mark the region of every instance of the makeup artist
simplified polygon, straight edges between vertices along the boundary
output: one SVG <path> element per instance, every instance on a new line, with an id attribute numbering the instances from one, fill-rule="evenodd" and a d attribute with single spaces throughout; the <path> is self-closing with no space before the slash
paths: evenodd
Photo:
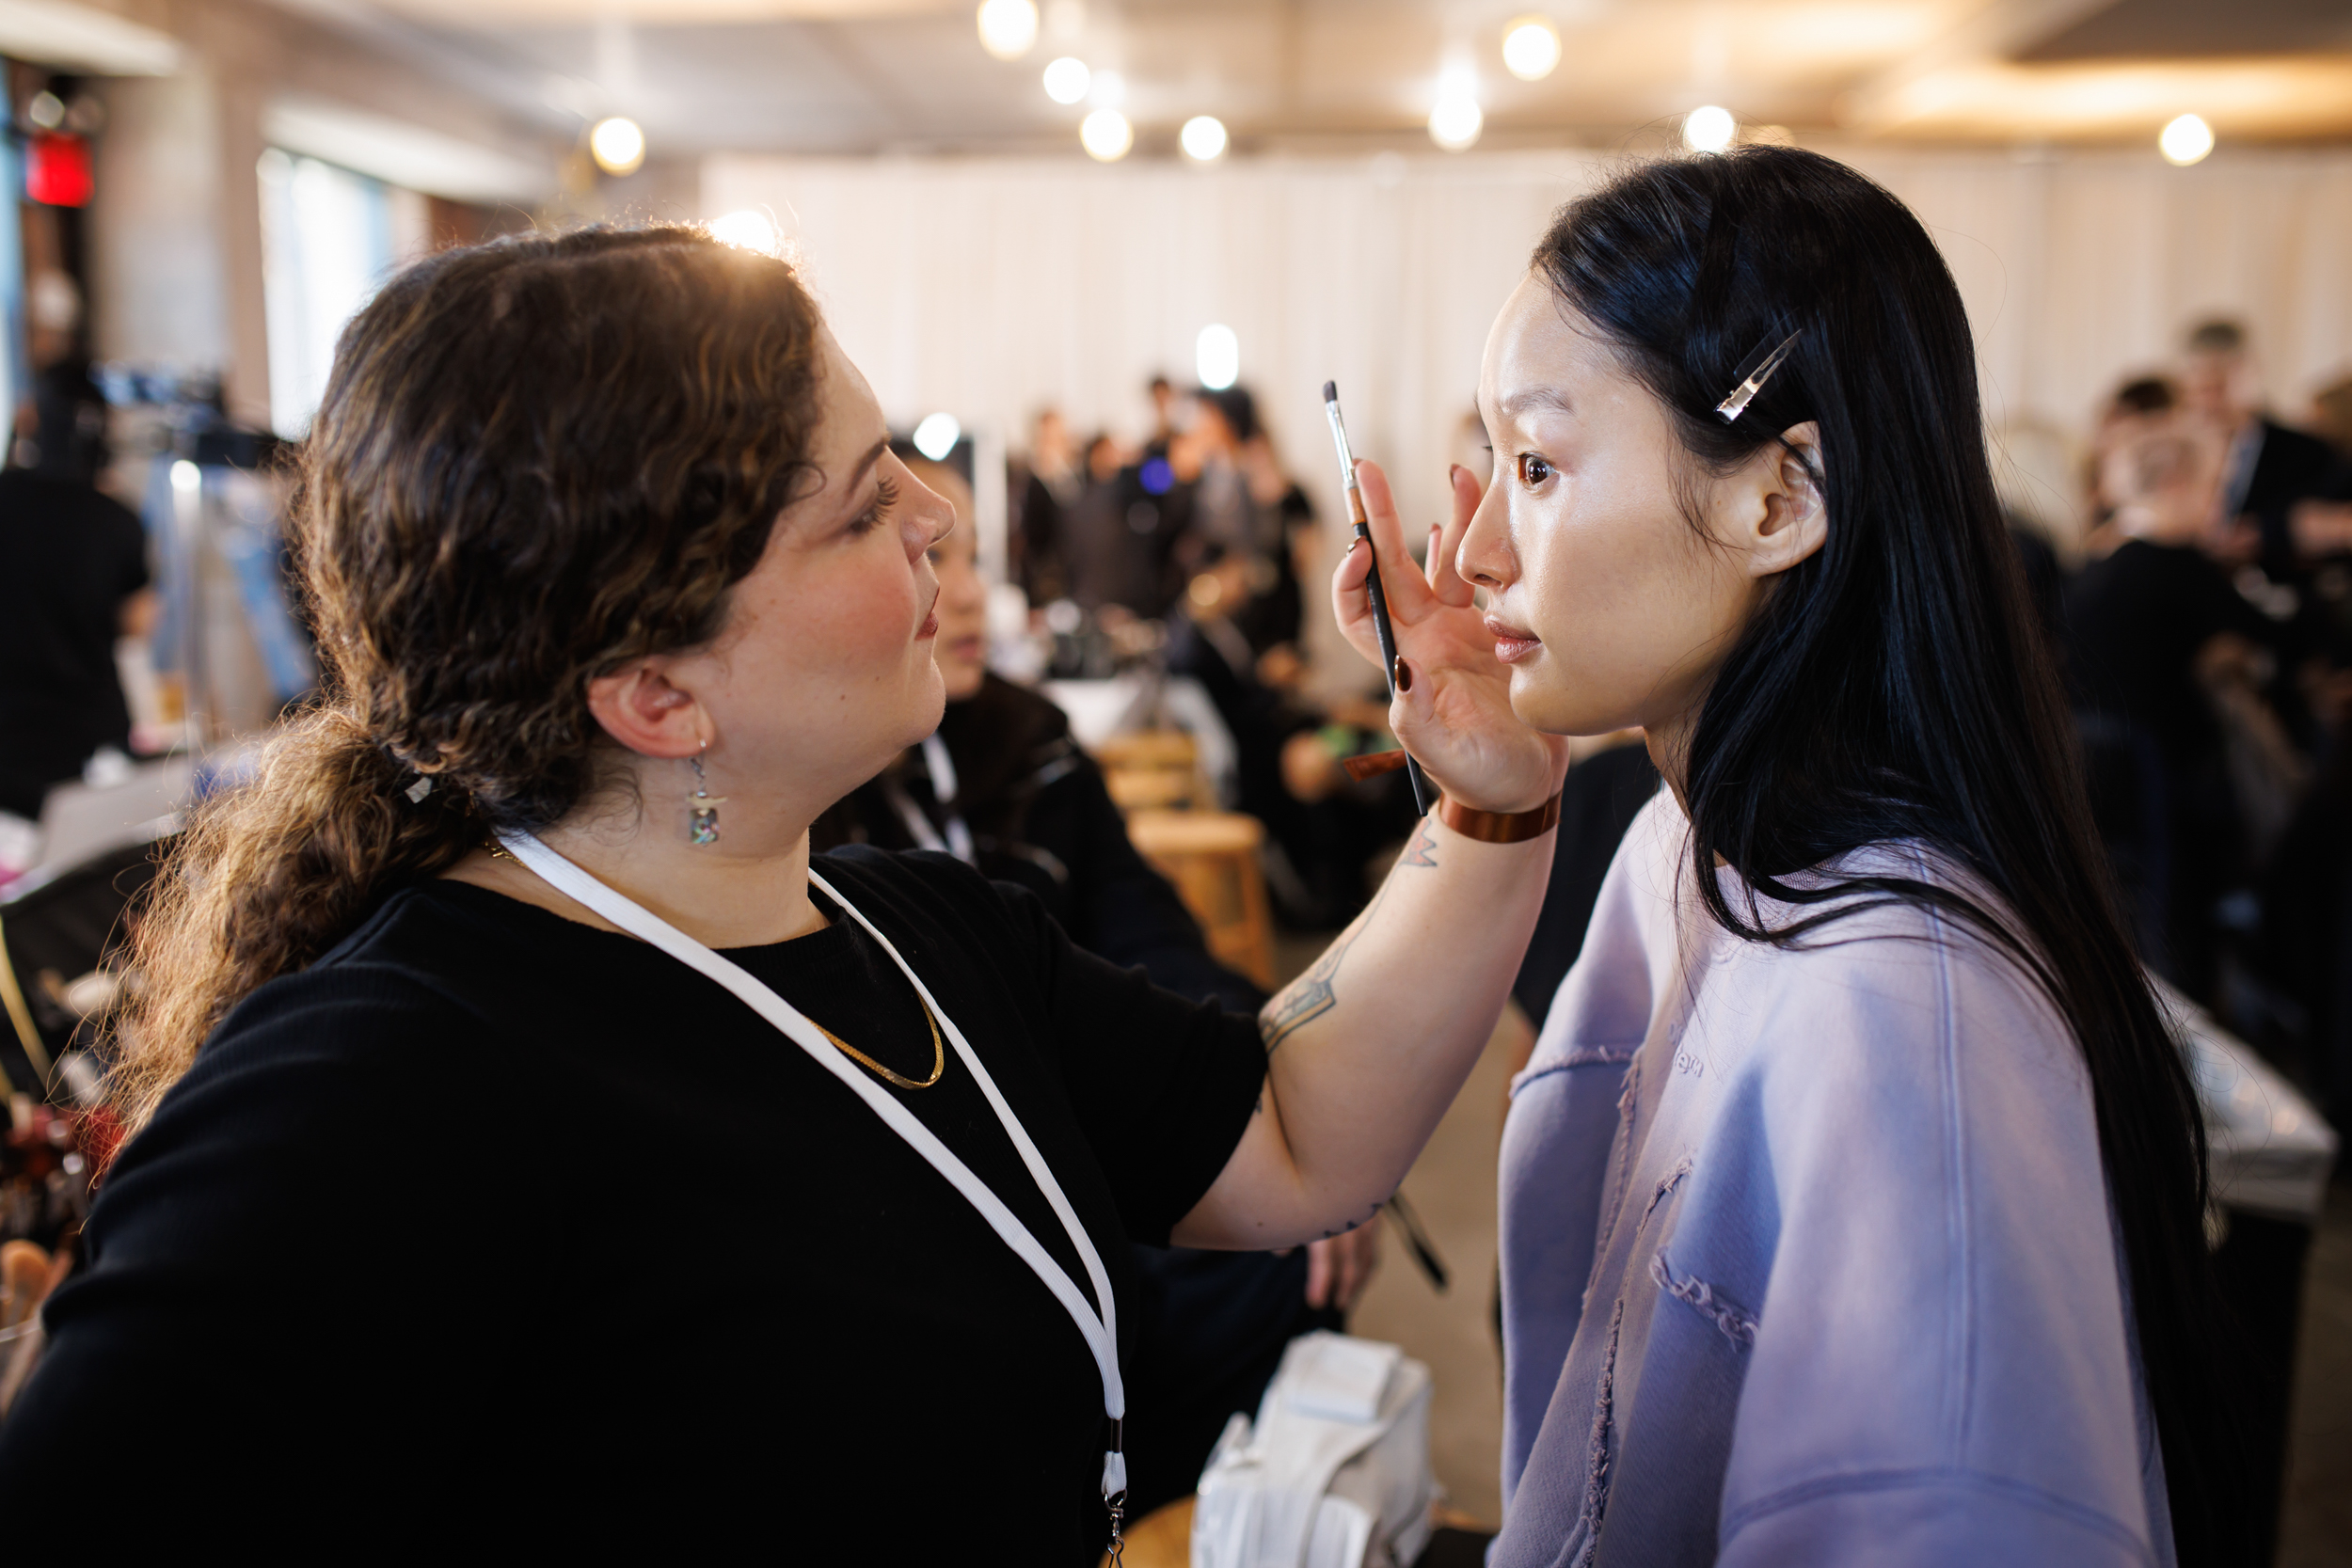
<path id="1" fill-rule="evenodd" d="M 14 1544 L 149 1545 L 231 1537 L 246 1555 L 404 1555 L 501 1541 L 545 1551 L 656 1540 L 670 1553 L 745 1541 L 798 1561 L 1096 1560 L 1121 1493 L 1120 1284 L 1130 1238 L 1254 1250 L 1297 1244 L 1365 1223 L 1395 1187 L 1488 1037 L 1543 896 L 1565 751 L 1511 716 L 1506 675 L 1473 616 L 1416 636 L 1410 705 L 1444 715 L 1423 757 L 1454 800 L 1425 821 L 1375 904 L 1256 1020 L 1186 1001 L 1075 949 L 1030 896 L 941 855 L 807 854 L 808 824 L 940 721 L 930 550 L 952 516 L 890 453 L 883 416 L 789 266 L 677 228 L 524 236 L 440 254 L 395 277 L 345 330 L 307 451 L 294 530 L 332 695 L 273 743 L 252 782 L 205 803 L 137 934 L 147 988 L 125 1035 L 121 1084 L 136 1124 L 88 1222 L 87 1269 L 51 1300 L 46 1358 L 0 1431 L 0 1508 Z M 1427 598 L 1370 471 L 1399 610 Z M 1359 548 L 1339 588 L 1353 635 L 1367 647 Z"/>

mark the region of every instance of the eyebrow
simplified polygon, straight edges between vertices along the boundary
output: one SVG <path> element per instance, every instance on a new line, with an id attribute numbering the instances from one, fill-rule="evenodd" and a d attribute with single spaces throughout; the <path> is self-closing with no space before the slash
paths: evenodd
<path id="1" fill-rule="evenodd" d="M 850 472 L 845 488 L 853 490 L 862 480 L 866 471 L 876 465 L 883 454 L 889 450 L 890 438 L 885 435 L 866 451 Z"/>
<path id="2" fill-rule="evenodd" d="M 1565 413 L 1573 411 L 1572 402 L 1565 393 L 1548 387 L 1536 387 L 1520 390 L 1501 401 L 1497 411 L 1507 420 L 1530 408 L 1542 408 Z"/>

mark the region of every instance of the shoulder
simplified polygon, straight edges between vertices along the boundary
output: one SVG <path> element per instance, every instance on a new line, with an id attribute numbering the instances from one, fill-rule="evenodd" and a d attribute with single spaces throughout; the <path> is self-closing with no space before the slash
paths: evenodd
<path id="1" fill-rule="evenodd" d="M 2333 466 L 2337 459 L 2336 450 L 2325 439 L 2314 434 L 2265 418 L 2263 421 L 2265 429 L 2265 455 L 2274 454 L 2299 468 L 2324 469 Z"/>
<path id="2" fill-rule="evenodd" d="M 889 850 L 864 845 L 848 845 L 811 859 L 812 876 L 895 937 L 903 935 L 921 944 L 946 943 L 986 958 L 1035 949 L 1052 921 L 1035 895 L 1015 884 L 993 880 L 951 855 L 931 850 Z"/>
<path id="3" fill-rule="evenodd" d="M 306 969 L 270 980 L 236 1004 L 200 1048 L 195 1065 L 165 1103 L 251 1087 L 257 1081 L 292 1076 L 314 1083 L 363 1077 L 389 1053 L 405 1058 L 428 1040 L 438 1054 L 455 1037 L 479 1033 L 486 1021 L 464 972 L 485 957 L 485 931 L 470 928 L 461 912 L 425 888 L 397 892 L 345 940 Z"/>
<path id="4" fill-rule="evenodd" d="M 1955 911 L 1862 893 L 1852 911 L 1785 945 L 1741 942 L 1721 966 L 1713 990 L 1714 1024 L 1737 1028 L 1750 1039 L 1750 1067 L 1766 1085 L 1765 1110 L 1815 1122 L 1851 1120 L 1856 1136 L 1900 1133 L 1910 1113 L 1977 1119 L 1975 1112 L 2001 1106 L 1999 1120 L 2024 1135 L 2049 1119 L 2030 1107 L 2087 1102 L 2088 1081 L 2069 1027 L 2021 958 L 1998 937 Z M 1897 844 L 1867 847 L 1845 858 L 1836 869 L 1842 876 L 1881 876 L 1922 882 L 1970 901 L 2004 933 L 2016 930 L 2009 910 L 1981 881 L 1925 847 Z M 1804 911 L 1765 900 L 1758 909 L 1767 925 L 1778 925 Z"/>

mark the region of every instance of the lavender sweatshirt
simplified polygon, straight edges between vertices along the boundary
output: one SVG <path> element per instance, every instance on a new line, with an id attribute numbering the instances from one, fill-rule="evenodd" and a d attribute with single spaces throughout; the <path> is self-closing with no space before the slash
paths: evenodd
<path id="1" fill-rule="evenodd" d="M 1586 941 L 1514 1092 L 1502 1154 L 1505 1524 L 1489 1564 L 2146 1564 L 2170 1568 L 2172 1547 L 2159 1452 L 2140 1386 L 2086 1075 L 2061 1019 L 2010 964 L 1932 914 L 1900 906 L 1849 916 L 1804 951 L 1741 942 L 1708 920 L 1691 879 L 1685 816 L 1663 790 L 1635 820 L 1607 876 Z M 1867 850 L 1846 866 L 1955 882 L 1925 855 L 1899 845 Z"/>

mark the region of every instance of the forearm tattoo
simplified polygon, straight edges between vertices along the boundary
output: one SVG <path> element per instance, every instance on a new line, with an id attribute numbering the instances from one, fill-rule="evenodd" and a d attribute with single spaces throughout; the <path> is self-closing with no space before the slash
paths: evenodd
<path id="1" fill-rule="evenodd" d="M 1369 926 L 1391 883 L 1385 879 L 1371 904 L 1310 968 L 1266 1005 L 1259 1016 L 1263 1039 L 1269 1054 L 1295 1032 L 1336 1006 L 1336 979 L 1347 951 Z M 1436 838 L 1426 818 L 1421 821 L 1397 863 L 1398 867 L 1436 867 Z"/>

